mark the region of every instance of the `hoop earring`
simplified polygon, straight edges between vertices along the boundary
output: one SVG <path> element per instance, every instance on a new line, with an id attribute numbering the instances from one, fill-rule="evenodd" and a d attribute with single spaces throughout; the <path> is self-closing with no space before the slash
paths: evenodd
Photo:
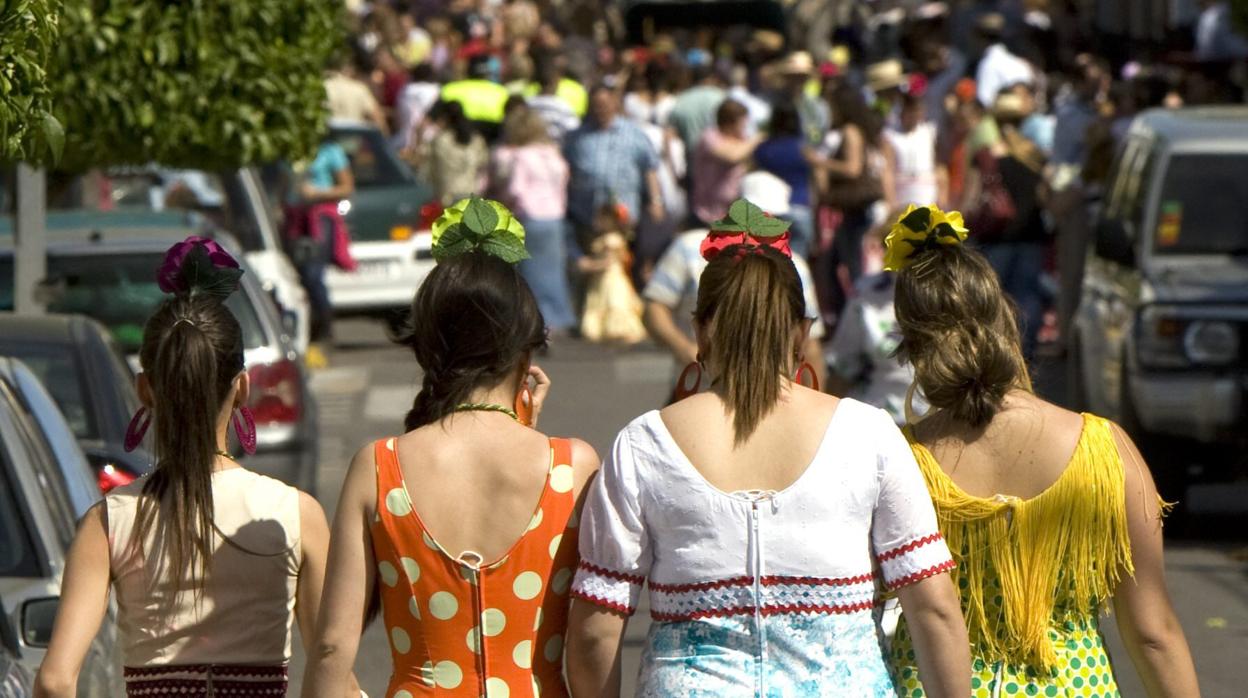
<path id="1" fill-rule="evenodd" d="M 673 402 L 677 402 L 696 394 L 700 391 L 703 377 L 703 372 L 701 364 L 696 361 L 690 363 L 684 368 L 679 377 L 673 393 Z M 693 385 L 689 386 L 689 377 L 691 371 L 696 371 L 696 376 Z"/>
<path id="2" fill-rule="evenodd" d="M 132 452 L 141 444 L 151 424 L 151 416 L 146 407 L 141 407 L 134 415 L 128 425 L 124 438 L 124 448 L 126 452 Z"/>
<path id="3" fill-rule="evenodd" d="M 526 384 L 517 395 L 514 402 L 514 409 L 517 421 L 522 425 L 531 427 L 533 420 L 533 413 L 532 396 L 528 386 Z"/>
<path id="4" fill-rule="evenodd" d="M 798 368 L 793 379 L 795 383 L 811 389 L 817 392 L 821 391 L 818 378 L 812 365 L 808 362 L 803 361 Z M 807 375 L 811 381 L 809 385 L 802 382 L 803 374 Z"/>
<path id="5" fill-rule="evenodd" d="M 257 431 L 253 414 L 249 407 L 243 406 L 238 408 L 232 416 L 232 420 L 235 433 L 244 452 L 249 455 L 255 455 L 257 448 Z M 240 424 L 240 415 L 242 419 Z"/>

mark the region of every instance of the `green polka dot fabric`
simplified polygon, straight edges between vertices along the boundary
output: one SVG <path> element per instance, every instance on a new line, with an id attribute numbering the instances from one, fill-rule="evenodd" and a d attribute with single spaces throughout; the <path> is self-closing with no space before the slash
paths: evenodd
<path id="1" fill-rule="evenodd" d="M 972 698 L 981 698 L 1041 696 L 1049 698 L 1116 698 L 1120 697 L 1109 656 L 1100 633 L 1095 604 L 1088 604 L 1086 612 L 1072 611 L 1069 606 L 1056 608 L 1049 632 L 1049 638 L 1057 654 L 1057 668 L 1050 674 L 1043 675 L 1025 665 L 989 660 L 972 648 Z M 911 637 L 903 613 L 892 644 L 890 660 L 898 695 L 907 698 L 923 698 L 925 694 L 919 680 L 916 658 Z M 990 617 L 1001 613 L 1001 596 L 995 587 L 994 592 L 987 595 Z M 992 578 L 989 586 L 998 587 Z"/>

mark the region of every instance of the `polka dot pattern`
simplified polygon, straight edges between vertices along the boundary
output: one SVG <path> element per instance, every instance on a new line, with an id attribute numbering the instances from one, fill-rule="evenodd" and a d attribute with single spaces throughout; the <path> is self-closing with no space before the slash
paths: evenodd
<path id="1" fill-rule="evenodd" d="M 378 522 L 371 527 L 385 624 L 395 668 L 392 683 L 382 695 L 388 698 L 412 698 L 435 691 L 451 694 L 470 693 L 488 698 L 539 695 L 543 686 L 552 695 L 566 695 L 563 683 L 563 636 L 567 621 L 567 596 L 577 561 L 576 545 L 565 545 L 575 505 L 569 443 L 553 440 L 552 464 L 539 505 L 533 509 L 525 533 L 504 557 L 472 567 L 455 560 L 423 526 L 423 522 L 404 488 L 396 454 L 384 442 L 378 443 Z M 482 665 L 488 667 L 488 675 L 479 674 Z"/>

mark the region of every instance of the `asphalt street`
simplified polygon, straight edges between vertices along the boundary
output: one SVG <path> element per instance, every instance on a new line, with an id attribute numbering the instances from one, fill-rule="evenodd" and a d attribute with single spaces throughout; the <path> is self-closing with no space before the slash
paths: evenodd
<path id="1" fill-rule="evenodd" d="M 330 354 L 331 366 L 313 375 L 312 388 L 320 406 L 321 452 L 318 495 L 331 519 L 348 461 L 358 448 L 376 439 L 397 434 L 415 395 L 419 373 L 414 360 L 406 350 L 389 344 L 379 325 L 363 321 L 341 321 L 336 327 L 337 344 Z M 1168 583 L 1180 618 L 1192 647 L 1205 698 L 1239 698 L 1245 695 L 1243 672 L 1248 664 L 1248 555 L 1248 512 L 1218 520 L 1218 527 L 1235 526 L 1242 533 L 1228 542 L 1225 529 L 1202 535 L 1199 519 L 1182 540 L 1169 540 L 1167 551 Z M 542 429 L 551 435 L 583 437 L 605 456 L 617 431 L 631 419 L 661 404 L 670 389 L 674 369 L 668 357 L 652 348 L 625 350 L 591 346 L 564 340 L 539 361 L 552 378 L 552 393 L 542 418 Z M 390 655 L 384 634 L 376 624 L 367 632 L 355 667 L 363 688 L 374 698 L 382 697 L 390 675 Z M 1117 636 L 1112 616 L 1104 621 L 1123 695 L 1129 698 L 1146 695 Z M 630 695 L 648 622 L 644 607 L 629 626 L 624 668 L 626 695 Z M 291 695 L 298 695 L 303 669 L 302 652 L 297 652 L 292 670 Z M 1042 367 L 1038 386 L 1057 385 L 1061 367 Z"/>

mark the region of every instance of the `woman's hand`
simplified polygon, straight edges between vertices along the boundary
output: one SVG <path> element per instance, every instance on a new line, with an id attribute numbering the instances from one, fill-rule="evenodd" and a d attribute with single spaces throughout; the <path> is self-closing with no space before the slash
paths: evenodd
<path id="1" fill-rule="evenodd" d="M 534 364 L 529 367 L 526 379 L 526 384 L 531 382 L 530 390 L 532 415 L 530 426 L 536 429 L 545 400 L 550 391 L 551 381 L 547 374 L 538 365 Z"/>

